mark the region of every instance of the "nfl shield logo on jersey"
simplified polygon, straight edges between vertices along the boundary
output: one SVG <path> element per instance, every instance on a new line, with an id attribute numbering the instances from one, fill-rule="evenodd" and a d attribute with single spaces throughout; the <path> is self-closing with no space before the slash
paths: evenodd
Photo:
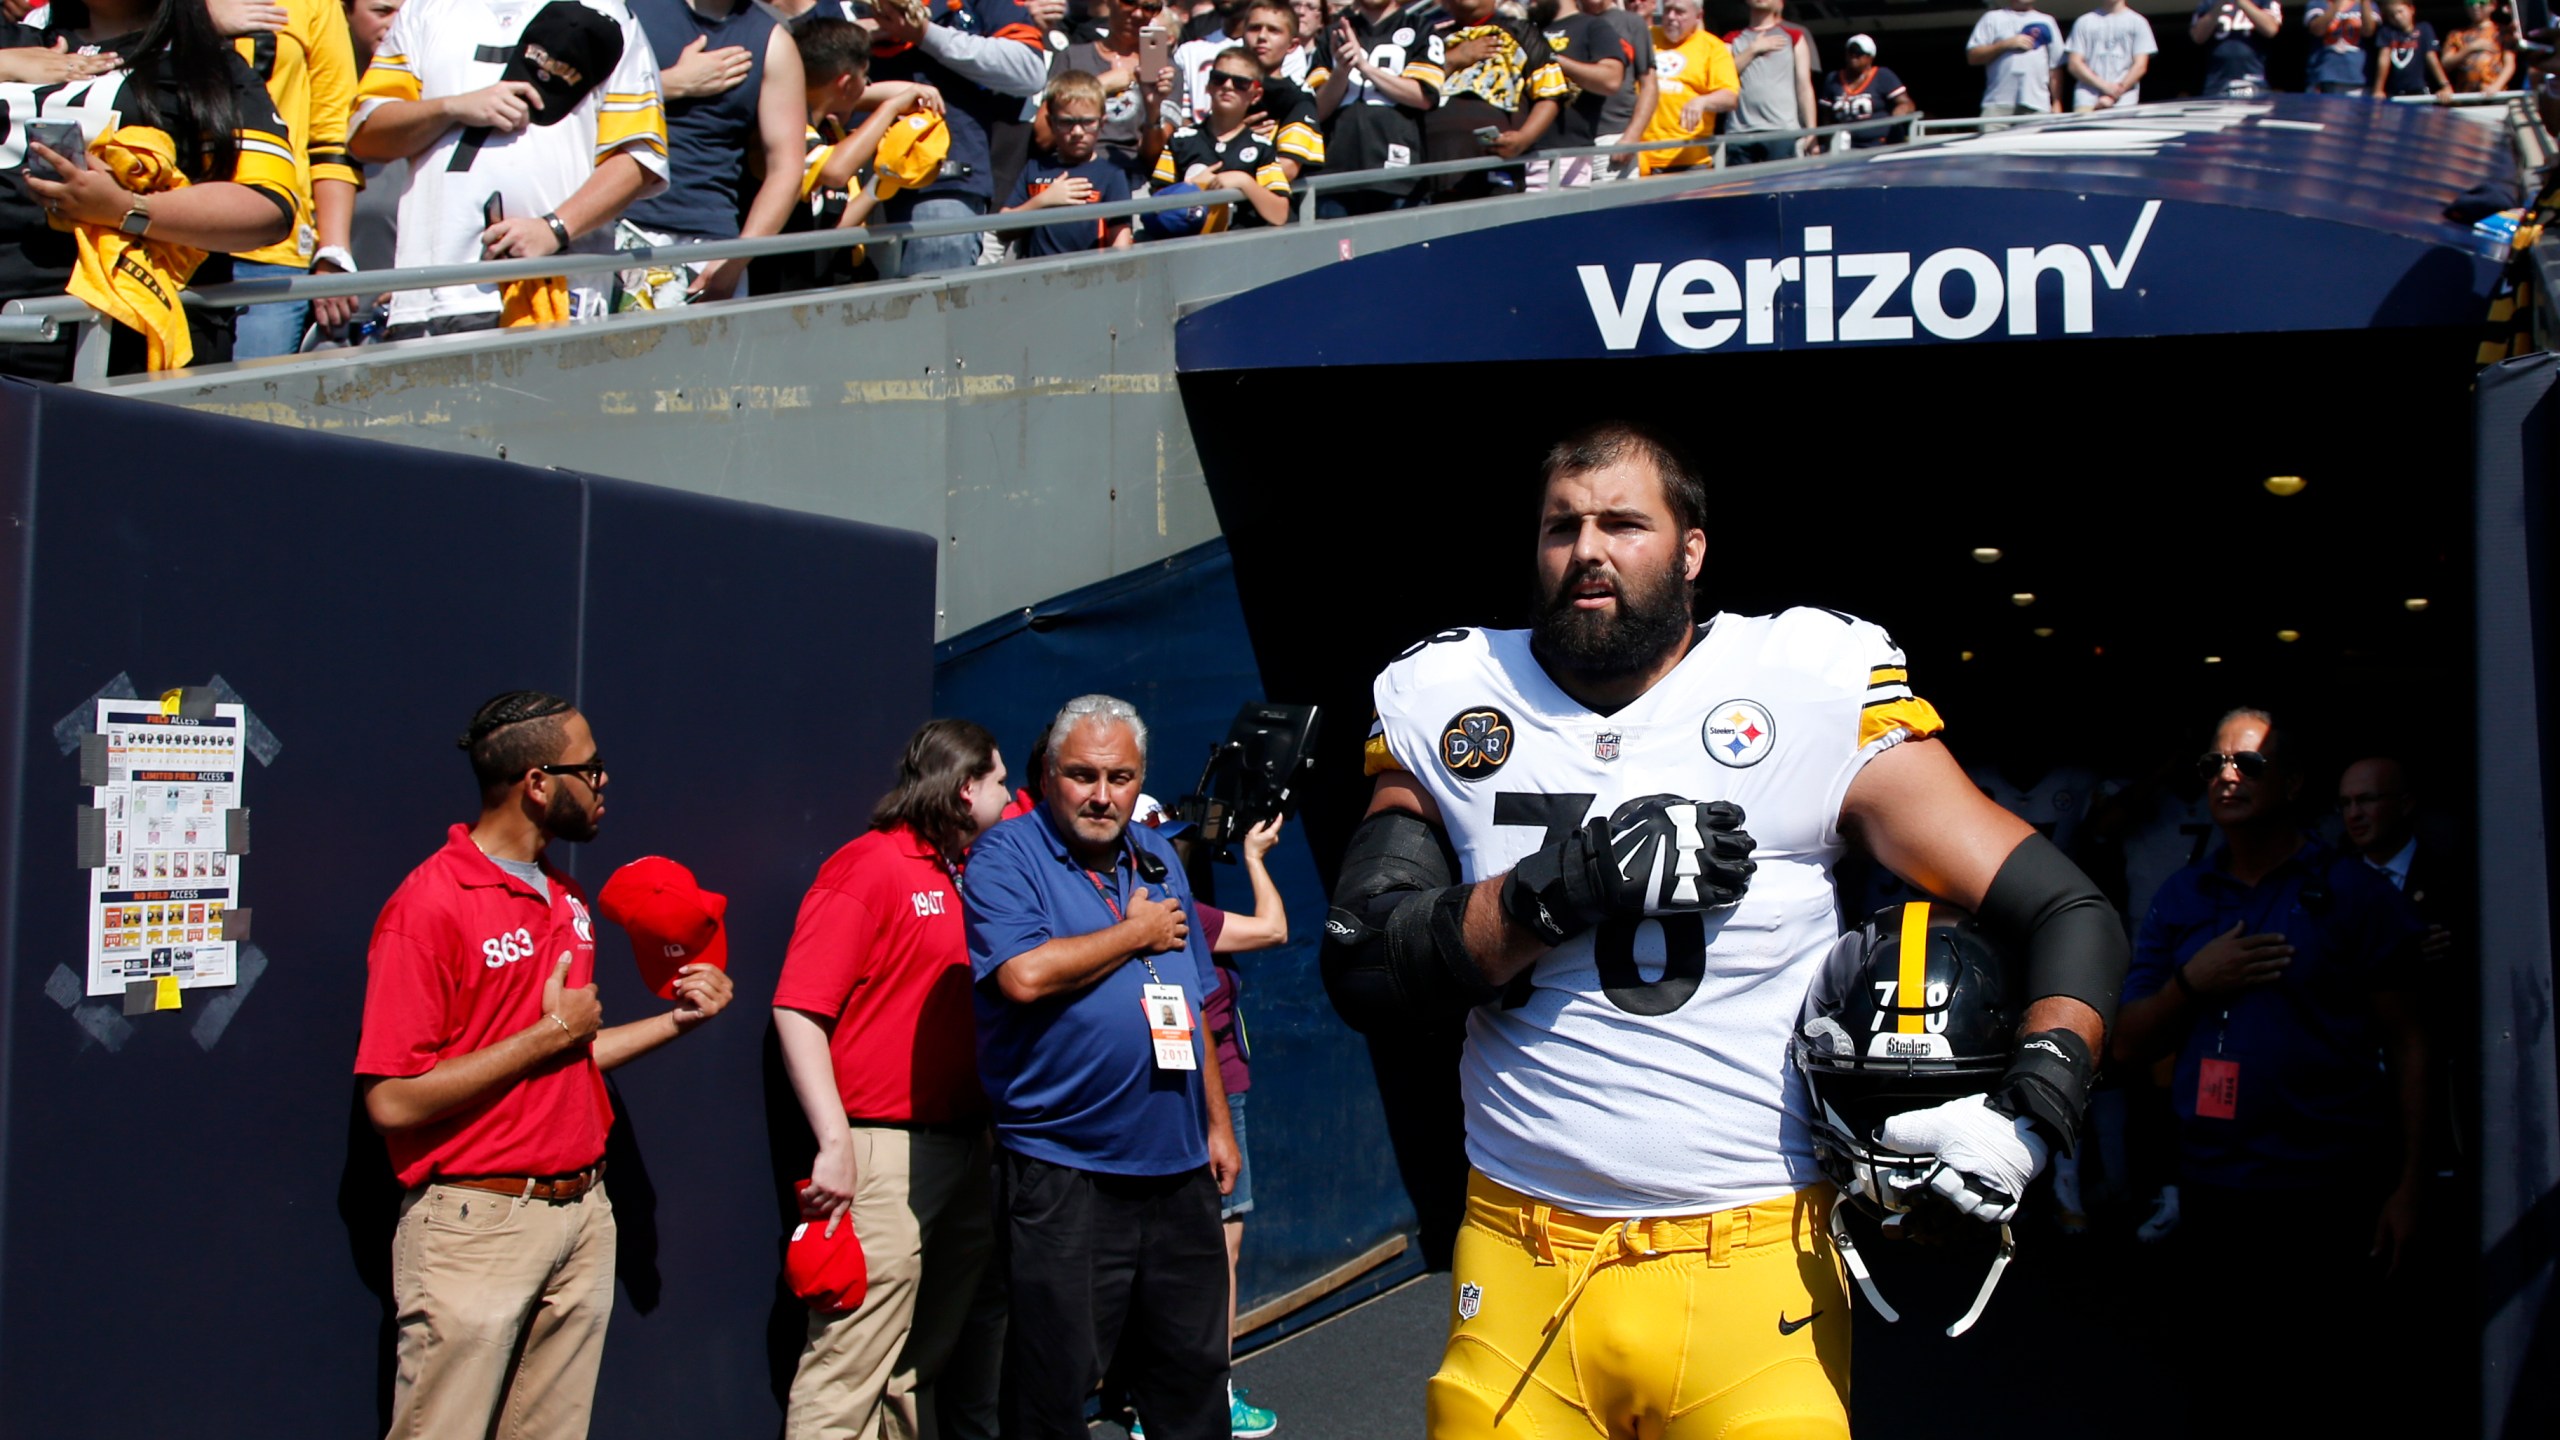
<path id="1" fill-rule="evenodd" d="M 1724 701 L 1709 710 L 1701 728 L 1704 748 L 1717 762 L 1732 768 L 1747 768 L 1765 758 L 1774 746 L 1774 722 L 1765 707 L 1744 698 Z"/>
<path id="2" fill-rule="evenodd" d="M 1596 737 L 1594 747 L 1594 758 L 1602 762 L 1613 762 L 1619 759 L 1621 736 L 1618 732 L 1600 732 Z"/>
<path id="3" fill-rule="evenodd" d="M 1473 1282 L 1461 1284 L 1458 1294 L 1457 1309 L 1461 1320 L 1471 1320 L 1479 1313 L 1483 1294 L 1481 1287 Z"/>

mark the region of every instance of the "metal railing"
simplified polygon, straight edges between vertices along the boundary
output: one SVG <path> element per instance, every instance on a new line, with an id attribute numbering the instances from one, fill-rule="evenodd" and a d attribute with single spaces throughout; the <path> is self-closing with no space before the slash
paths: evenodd
<path id="1" fill-rule="evenodd" d="M 227 309 L 279 302 L 378 295 L 453 285 L 495 285 L 517 280 L 601 274 L 671 262 L 679 264 L 824 252 L 871 244 L 895 252 L 910 240 L 1037 229 L 1063 220 L 1043 210 L 842 228 L 797 234 L 596 252 L 570 251 L 544 257 L 321 276 L 303 276 L 235 282 L 185 290 L 181 299 L 192 308 Z M 1573 148 L 1514 160 L 1497 156 L 1308 176 L 1294 188 L 1311 197 L 1319 192 L 1521 166 L 1530 158 L 1551 159 L 1712 146 L 1712 164 L 1675 173 L 1694 178 L 1724 167 L 1727 145 L 1828 138 L 1843 146 L 1853 131 L 1913 125 L 1917 113 L 1806 129 Z M 77 332 L 71 379 L 77 384 L 106 377 L 110 331 L 101 317 L 79 298 L 63 295 L 13 300 L 0 304 L 0 342 L 50 342 L 69 329 Z M 1077 207 L 1074 221 L 1105 220 L 1242 201 L 1242 192 L 1223 189 Z M 1316 209 L 1310 198 L 1298 223 L 1313 223 Z"/>
<path id="2" fill-rule="evenodd" d="M 1786 143 L 1812 139 L 1833 143 L 1812 155 L 1792 158 L 1811 159 L 1846 148 L 1855 132 L 1914 126 L 1923 118 L 1917 113 L 1782 131 L 1762 131 L 1541 150 L 1515 158 L 1491 156 L 1355 171 L 1321 171 L 1296 183 L 1294 190 L 1311 198 L 1306 211 L 1297 223 L 1316 223 L 1319 219 L 1312 198 L 1328 191 L 1358 191 L 1386 184 L 1401 184 L 1412 180 L 1518 168 L 1534 160 L 1552 161 L 1707 148 L 1712 152 L 1708 164 L 1673 173 L 1690 174 L 1727 168 L 1727 149 L 1734 144 L 1756 145 Z"/>
<path id="3" fill-rule="evenodd" d="M 1063 221 L 1045 210 L 839 228 L 797 234 L 604 251 L 569 251 L 546 257 L 344 274 L 241 281 L 185 290 L 181 298 L 192 308 L 231 309 L 278 302 L 378 295 L 453 285 L 495 285 L 517 280 L 602 274 L 666 263 L 682 264 L 827 252 L 865 245 L 883 247 L 892 262 L 907 241 L 1036 229 Z M 1490 156 L 1306 176 L 1293 189 L 1305 198 L 1294 224 L 1319 224 L 1317 195 L 1518 167 L 1534 159 L 1550 161 L 1708 148 L 1708 164 L 1651 177 L 1701 183 L 1722 177 L 1732 146 L 1818 141 L 1815 152 L 1754 167 L 1807 165 L 1848 150 L 1859 132 L 1907 130 L 1910 141 L 2090 117 L 2063 113 L 1934 118 L 1916 112 L 1815 127 L 1573 147 L 1510 158 Z M 47 343 L 75 330 L 74 384 L 105 378 L 110 331 L 102 316 L 76 297 L 61 295 L 0 302 L 0 343 Z M 1244 200 L 1241 191 L 1222 189 L 1077 207 L 1073 220 L 1110 220 Z M 2505 91 L 2437 101 L 2432 97 L 2393 97 L 2403 103 L 2510 106 L 2519 113 L 2518 130 L 2541 138 L 2528 91 Z"/>

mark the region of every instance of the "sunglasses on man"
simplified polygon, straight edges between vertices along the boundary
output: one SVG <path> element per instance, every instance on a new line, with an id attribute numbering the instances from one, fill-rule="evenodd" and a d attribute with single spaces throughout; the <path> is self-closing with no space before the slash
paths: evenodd
<path id="1" fill-rule="evenodd" d="M 2270 765 L 2268 757 L 2258 751 L 2239 751 L 2227 753 L 2209 752 L 2199 757 L 2196 763 L 2199 776 L 2208 781 L 2218 779 L 2226 767 L 2234 769 L 2242 779 L 2253 780 L 2263 777 Z"/>

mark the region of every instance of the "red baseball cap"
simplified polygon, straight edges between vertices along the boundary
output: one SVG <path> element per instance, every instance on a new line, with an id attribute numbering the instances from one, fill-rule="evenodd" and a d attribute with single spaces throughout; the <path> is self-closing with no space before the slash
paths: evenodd
<path id="1" fill-rule="evenodd" d="M 839 1218 L 830 1237 L 828 1221 L 822 1218 L 797 1222 L 787 1246 L 785 1261 L 786 1279 L 794 1293 L 815 1309 L 836 1313 L 858 1309 L 867 1291 L 867 1263 L 850 1213 Z M 804 1191 L 811 1181 L 799 1180 L 796 1187 Z"/>
<path id="2" fill-rule="evenodd" d="M 630 933 L 643 983 L 660 998 L 672 998 L 678 969 L 694 962 L 727 970 L 726 896 L 701 889 L 689 868 L 666 857 L 649 856 L 619 867 L 597 895 L 603 915 Z"/>

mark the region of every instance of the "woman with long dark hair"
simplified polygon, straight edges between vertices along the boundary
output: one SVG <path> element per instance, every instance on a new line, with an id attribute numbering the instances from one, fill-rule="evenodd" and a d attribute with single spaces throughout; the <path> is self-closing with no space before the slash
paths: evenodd
<path id="1" fill-rule="evenodd" d="M 79 260 L 81 227 L 89 227 L 92 240 L 115 235 L 203 252 L 204 259 L 180 283 L 215 284 L 230 279 L 230 253 L 255 250 L 286 236 L 293 222 L 294 169 L 291 151 L 261 81 L 216 29 L 203 0 L 54 0 L 46 27 L 0 26 L 0 53 L 29 50 L 60 55 L 61 61 L 7 56 L 60 74 L 52 82 L 0 87 L 0 256 L 0 300 L 62 294 Z M 109 137 L 111 128 L 149 127 L 172 138 L 175 170 L 188 182 L 144 195 L 130 189 L 93 156 L 63 154 L 27 136 L 29 123 L 77 122 L 88 145 Z M 69 342 L 48 345 L 0 346 L 0 372 L 57 380 L 69 377 Z M 185 316 L 196 362 L 228 360 L 233 326 L 229 312 L 191 311 Z M 116 324 L 109 368 L 120 373 L 142 370 L 148 346 L 142 330 Z M 114 58 L 122 63 L 99 74 L 68 62 L 83 57 Z"/>
<path id="2" fill-rule="evenodd" d="M 869 1292 L 853 1311 L 812 1310 L 788 1402 L 786 1435 L 916 1433 L 919 1397 L 948 1359 L 993 1241 L 986 1191 L 990 1161 L 985 1098 L 976 1070 L 975 1013 L 960 890 L 966 850 L 998 819 L 1007 798 L 1005 769 L 992 733 L 970 721 L 937 718 L 911 736 L 893 789 L 874 808 L 870 831 L 840 849 L 821 867 L 800 909 L 773 998 L 777 1041 L 817 1146 L 798 1202 L 809 1225 L 854 1225 L 868 1268 Z"/>

